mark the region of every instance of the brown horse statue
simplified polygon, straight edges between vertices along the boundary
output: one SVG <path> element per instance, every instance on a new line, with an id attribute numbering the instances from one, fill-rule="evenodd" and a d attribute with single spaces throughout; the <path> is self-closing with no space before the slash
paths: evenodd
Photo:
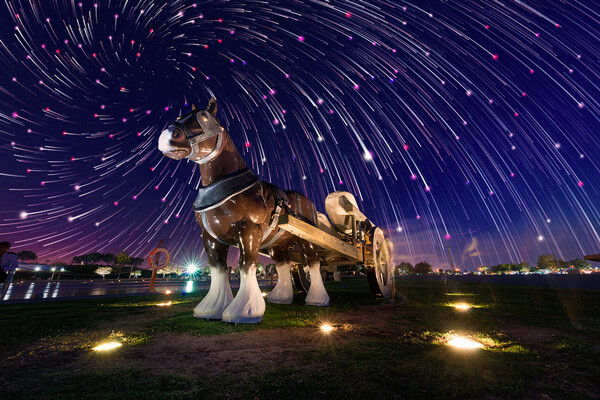
<path id="1" fill-rule="evenodd" d="M 271 184 L 259 180 L 248 168 L 227 132 L 216 117 L 217 105 L 215 98 L 211 98 L 205 110 L 197 109 L 193 104 L 190 112 L 180 117 L 160 134 L 158 148 L 165 156 L 177 160 L 188 159 L 198 164 L 201 174 L 202 187 L 194 204 L 195 217 L 202 229 L 203 244 L 208 257 L 211 279 L 209 292 L 193 311 L 196 318 L 217 319 L 234 323 L 256 323 L 262 320 L 265 309 L 265 302 L 259 287 L 256 275 L 260 252 L 266 252 L 273 259 L 279 276 L 277 284 L 266 299 L 274 303 L 290 304 L 293 299 L 289 250 L 296 245 L 300 248 L 309 268 L 311 281 L 306 300 L 307 305 L 328 306 L 329 298 L 324 286 L 320 271 L 320 263 L 316 246 L 277 228 L 278 217 L 288 212 L 310 224 L 317 225 L 317 213 L 313 203 L 302 194 L 292 191 L 284 191 Z M 227 255 L 230 246 L 239 246 L 240 287 L 237 296 L 233 297 L 228 277 Z"/>

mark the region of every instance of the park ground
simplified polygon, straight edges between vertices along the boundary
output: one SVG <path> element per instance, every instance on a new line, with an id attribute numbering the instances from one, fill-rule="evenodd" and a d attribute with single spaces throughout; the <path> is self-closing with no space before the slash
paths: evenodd
<path id="1" fill-rule="evenodd" d="M 443 281 L 396 280 L 399 295 L 394 304 L 371 297 L 366 280 L 355 279 L 327 284 L 332 306 L 325 308 L 303 306 L 304 298 L 298 293 L 292 306 L 268 304 L 263 322 L 256 325 L 236 325 L 193 319 L 192 310 L 204 294 L 187 295 L 176 294 L 0 305 L 0 398 L 15 399 L 342 399 L 462 398 L 469 399 L 579 399 L 600 397 L 600 291 L 540 288 Z M 456 334 L 468 336 L 485 345 L 484 349 L 462 350 L 448 346 L 447 341 Z M 108 341 L 118 341 L 123 346 L 103 353 L 91 348 Z M 449 305 L 461 301 L 474 306 L 467 311 L 459 311 Z M 319 327 L 326 322 L 336 329 L 326 334 Z M 171 306 L 156 306 L 170 300 Z"/>

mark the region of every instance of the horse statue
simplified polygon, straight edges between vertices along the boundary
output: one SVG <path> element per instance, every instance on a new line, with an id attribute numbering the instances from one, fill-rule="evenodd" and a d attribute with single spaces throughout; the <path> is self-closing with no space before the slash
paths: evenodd
<path id="1" fill-rule="evenodd" d="M 229 135 L 217 118 L 217 101 L 211 98 L 206 109 L 200 109 L 192 105 L 191 111 L 177 118 L 159 137 L 158 148 L 167 157 L 177 160 L 187 159 L 199 164 L 202 186 L 193 206 L 195 217 L 203 232 L 202 237 L 210 268 L 211 282 L 209 292 L 194 309 L 195 318 L 218 319 L 232 323 L 257 323 L 262 320 L 266 305 L 256 277 L 259 252 L 265 252 L 274 260 L 278 274 L 278 282 L 267 298 L 272 303 L 291 304 L 293 297 L 290 250 L 294 246 L 299 247 L 310 272 L 310 286 L 306 298 L 306 305 L 329 306 L 329 298 L 323 283 L 317 246 L 277 227 L 279 216 L 289 213 L 317 227 L 317 213 L 313 202 L 303 195 L 293 191 L 285 191 L 269 183 L 262 181 L 248 168 Z M 230 246 L 239 246 L 240 287 L 237 296 L 233 297 L 228 276 L 227 255 Z"/>

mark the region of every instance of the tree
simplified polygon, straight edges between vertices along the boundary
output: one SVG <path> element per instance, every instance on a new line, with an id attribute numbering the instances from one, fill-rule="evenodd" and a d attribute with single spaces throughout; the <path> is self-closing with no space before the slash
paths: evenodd
<path id="1" fill-rule="evenodd" d="M 591 264 L 589 261 L 581 259 L 574 259 L 569 262 L 569 265 L 571 265 L 575 268 L 579 270 L 591 268 Z"/>
<path id="2" fill-rule="evenodd" d="M 32 261 L 37 259 L 37 257 L 36 253 L 32 251 L 25 250 L 17 253 L 17 258 L 23 262 L 27 260 L 28 261 Z"/>
<path id="3" fill-rule="evenodd" d="M 101 259 L 104 262 L 108 265 L 114 263 L 115 259 L 116 258 L 114 254 L 108 253 L 104 253 L 106 254 L 102 254 Z"/>
<path id="4" fill-rule="evenodd" d="M 141 258 L 135 258 L 135 257 L 130 259 L 130 264 L 136 267 L 138 267 L 142 265 L 144 263 L 145 259 Z"/>
<path id="5" fill-rule="evenodd" d="M 158 273 L 163 275 L 163 277 L 168 274 L 176 273 L 178 272 L 178 268 L 171 264 L 168 264 L 168 265 L 161 269 L 158 269 L 157 272 Z"/>
<path id="6" fill-rule="evenodd" d="M 424 261 L 423 262 L 417 263 L 414 267 L 414 272 L 418 274 L 425 275 L 431 273 L 432 269 L 432 265 Z"/>
<path id="7" fill-rule="evenodd" d="M 257 275 L 264 276 L 266 272 L 265 273 L 265 268 L 263 264 L 259 262 L 257 266 Z"/>
<path id="8" fill-rule="evenodd" d="M 124 251 L 123 251 L 116 255 L 115 260 L 117 264 L 122 266 L 128 264 L 131 260 L 130 256 Z"/>
<path id="9" fill-rule="evenodd" d="M 95 252 L 88 255 L 89 261 L 92 263 L 97 263 L 101 261 L 103 256 L 102 254 L 98 252 Z"/>
<path id="10" fill-rule="evenodd" d="M 142 275 L 142 271 L 140 270 L 135 270 L 131 272 L 131 276 L 132 276 L 136 278 L 141 276 Z"/>
<path id="11" fill-rule="evenodd" d="M 101 275 L 105 280 L 105 275 L 107 275 L 111 273 L 112 272 L 112 268 L 110 267 L 98 267 L 94 272 L 99 275 Z"/>
<path id="12" fill-rule="evenodd" d="M 401 262 L 400 264 L 396 266 L 396 268 L 400 274 L 409 275 L 413 275 L 415 274 L 415 270 L 413 266 L 410 263 L 406 262 Z"/>
<path id="13" fill-rule="evenodd" d="M 117 266 L 118 273 L 120 274 L 122 269 L 125 265 L 129 264 L 131 260 L 130 256 L 124 251 L 121 251 L 120 253 L 116 255 L 115 259 Z"/>
<path id="14" fill-rule="evenodd" d="M 58 266 L 62 267 L 67 266 L 67 263 L 59 261 L 55 262 L 54 262 L 50 265 L 54 266 Z"/>
<path id="15" fill-rule="evenodd" d="M 537 265 L 539 269 L 546 269 L 557 270 L 559 266 L 555 258 L 552 254 L 543 254 L 539 256 L 538 260 Z"/>
<path id="16" fill-rule="evenodd" d="M 528 272 L 532 269 L 529 264 L 530 263 L 525 262 L 521 262 L 519 265 L 518 263 L 519 269 L 522 272 Z"/>
<path id="17" fill-rule="evenodd" d="M 508 271 L 508 265 L 504 264 L 500 264 L 492 266 L 492 272 L 496 274 L 500 274 L 505 272 Z"/>
<path id="18" fill-rule="evenodd" d="M 521 268 L 520 264 L 515 263 L 511 263 L 507 265 L 509 266 L 508 267 L 509 271 L 517 271 L 517 272 L 521 270 Z"/>

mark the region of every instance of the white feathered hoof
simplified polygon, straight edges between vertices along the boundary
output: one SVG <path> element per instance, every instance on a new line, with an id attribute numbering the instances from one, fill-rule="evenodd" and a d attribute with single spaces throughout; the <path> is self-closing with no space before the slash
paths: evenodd
<path id="1" fill-rule="evenodd" d="M 315 262 L 309 265 L 311 282 L 309 290 L 307 294 L 306 301 L 307 305 L 319 306 L 324 307 L 329 306 L 330 299 L 326 291 L 322 278 L 320 271 L 320 264 L 317 262 Z"/>
<path id="2" fill-rule="evenodd" d="M 218 320 L 222 319 L 223 311 L 233 302 L 233 296 L 227 275 L 227 268 L 211 268 L 211 285 L 208 293 L 198 305 L 194 309 L 193 315 L 197 318 Z"/>
<path id="3" fill-rule="evenodd" d="M 231 303 L 223 312 L 222 317 L 222 321 L 232 323 L 244 323 L 253 324 L 261 321 L 265 311 L 265 302 L 259 287 L 256 277 L 256 268 L 254 265 L 247 274 L 242 268 L 241 274 L 240 289 Z"/>
<path id="4" fill-rule="evenodd" d="M 278 281 L 276 285 L 267 297 L 267 300 L 272 303 L 281 304 L 285 304 L 290 305 L 293 301 L 293 290 L 291 276 L 290 271 L 291 263 L 284 263 L 280 265 L 276 265 L 277 270 L 278 274 Z"/>

